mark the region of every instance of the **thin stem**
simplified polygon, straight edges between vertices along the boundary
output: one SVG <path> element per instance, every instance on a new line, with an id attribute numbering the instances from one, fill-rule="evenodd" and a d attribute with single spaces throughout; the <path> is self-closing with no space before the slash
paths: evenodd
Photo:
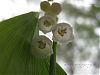
<path id="1" fill-rule="evenodd" d="M 56 52 L 57 42 L 54 42 L 53 40 L 53 55 L 51 55 L 50 60 L 50 71 L 49 75 L 56 75 Z"/>

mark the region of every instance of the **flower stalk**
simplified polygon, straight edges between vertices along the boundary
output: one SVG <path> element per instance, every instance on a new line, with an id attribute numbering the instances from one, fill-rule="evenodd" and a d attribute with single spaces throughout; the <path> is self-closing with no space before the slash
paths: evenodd
<path id="1" fill-rule="evenodd" d="M 56 75 L 56 54 L 57 42 L 53 41 L 53 48 L 52 46 L 53 50 L 53 53 L 50 58 L 50 70 L 49 75 Z"/>
<path id="2" fill-rule="evenodd" d="M 57 15 L 59 15 L 61 13 L 62 9 L 61 4 L 56 2 L 53 2 L 53 0 L 47 0 L 49 1 L 44 1 L 40 3 L 40 7 L 43 12 L 44 10 L 44 16 L 42 16 L 39 20 L 39 29 L 45 34 L 49 32 L 52 32 L 53 36 L 52 38 L 53 40 L 53 44 L 50 48 L 52 51 L 53 52 L 49 54 L 50 58 L 50 64 L 49 71 L 49 75 L 56 75 L 56 53 L 57 43 L 60 44 L 68 44 L 68 42 L 70 42 L 73 38 L 73 32 L 72 28 L 69 24 L 65 23 L 56 23 L 58 22 L 58 18 Z M 42 44 L 38 47 L 43 48 L 44 48 L 45 44 L 43 40 L 43 42 L 39 41 L 39 43 Z M 46 48 L 47 50 L 49 49 L 47 48 Z M 39 50 L 42 51 L 44 50 Z"/>

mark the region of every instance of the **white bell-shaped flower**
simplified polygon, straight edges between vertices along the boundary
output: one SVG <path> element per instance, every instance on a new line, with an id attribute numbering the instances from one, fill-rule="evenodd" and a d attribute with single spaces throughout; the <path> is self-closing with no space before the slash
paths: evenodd
<path id="1" fill-rule="evenodd" d="M 54 2 L 53 4 L 52 2 L 51 8 L 50 10 L 52 11 L 50 12 L 56 15 L 60 14 L 60 13 L 62 9 L 61 4 Z"/>
<path id="2" fill-rule="evenodd" d="M 52 41 L 48 38 L 45 36 L 41 35 L 32 39 L 32 47 L 31 52 L 33 56 L 40 58 L 45 58 L 51 55 L 52 53 L 53 55 L 52 45 Z"/>
<path id="3" fill-rule="evenodd" d="M 39 19 L 39 28 L 42 32 L 46 34 L 47 33 L 51 31 L 52 31 L 53 27 L 56 25 L 56 16 L 46 15 L 42 17 Z"/>
<path id="4" fill-rule="evenodd" d="M 50 3 L 48 1 L 44 1 L 40 3 L 40 7 L 42 11 L 43 10 L 45 12 L 49 12 L 50 10 Z"/>
<path id="5" fill-rule="evenodd" d="M 54 41 L 58 41 L 60 43 L 67 43 L 72 41 L 73 37 L 73 32 L 72 28 L 69 24 L 65 23 L 60 23 L 56 25 L 52 32 L 53 34 L 53 39 Z"/>

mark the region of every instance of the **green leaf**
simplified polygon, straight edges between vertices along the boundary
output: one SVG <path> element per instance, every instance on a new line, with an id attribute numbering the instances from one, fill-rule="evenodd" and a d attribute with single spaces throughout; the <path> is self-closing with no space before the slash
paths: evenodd
<path id="1" fill-rule="evenodd" d="M 35 31 L 37 27 L 38 15 L 40 15 L 36 12 L 32 12 L 25 14 L 9 19 L 4 21 L 0 23 L 0 75 L 49 75 L 49 66 L 50 62 L 49 58 L 45 59 L 37 59 L 31 55 L 30 48 L 31 50 L 31 42 L 34 35 L 36 35 L 35 32 Z M 66 75 L 66 74 L 61 67 L 57 64 L 57 71 L 56 69 L 57 75 Z"/>

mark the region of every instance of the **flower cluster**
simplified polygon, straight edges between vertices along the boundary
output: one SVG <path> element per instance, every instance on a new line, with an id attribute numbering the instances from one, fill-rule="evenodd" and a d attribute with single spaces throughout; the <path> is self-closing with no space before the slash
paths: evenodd
<path id="1" fill-rule="evenodd" d="M 57 23 L 58 19 L 57 15 L 59 15 L 62 9 L 60 4 L 55 2 L 51 4 L 47 1 L 43 1 L 42 3 L 41 1 L 40 7 L 43 12 L 44 10 L 44 16 L 40 17 L 38 25 L 39 24 L 39 26 L 38 26 L 40 31 L 41 31 L 45 34 L 49 32 L 52 32 L 53 36 L 54 37 L 52 37 L 55 42 L 60 42 L 58 43 L 66 44 L 71 41 L 72 41 L 73 37 L 73 31 L 71 26 L 67 23 Z M 51 55 L 52 53 L 53 55 L 52 44 L 52 43 L 50 39 L 45 36 L 41 35 L 43 36 L 39 36 L 33 39 L 32 42 L 32 48 L 33 46 L 32 51 L 33 55 L 37 56 L 38 53 L 38 57 L 46 57 Z M 34 47 L 34 51 L 33 49 Z"/>
<path id="2" fill-rule="evenodd" d="M 50 39 L 43 35 L 41 35 L 32 39 L 32 50 L 31 51 L 32 55 L 34 55 L 36 57 L 40 58 L 44 58 L 50 56 L 52 53 L 53 55 L 52 45 L 52 41 Z"/>
<path id="3" fill-rule="evenodd" d="M 39 20 L 39 28 L 42 32 L 46 34 L 47 33 L 53 30 L 54 26 L 55 27 L 57 23 L 57 16 L 61 11 L 61 5 L 58 3 L 53 3 L 51 6 L 49 2 L 45 1 L 44 1 L 42 2 L 41 2 L 40 6 L 41 10 L 43 10 L 45 14 L 44 13 L 44 17 L 43 15 Z"/>

